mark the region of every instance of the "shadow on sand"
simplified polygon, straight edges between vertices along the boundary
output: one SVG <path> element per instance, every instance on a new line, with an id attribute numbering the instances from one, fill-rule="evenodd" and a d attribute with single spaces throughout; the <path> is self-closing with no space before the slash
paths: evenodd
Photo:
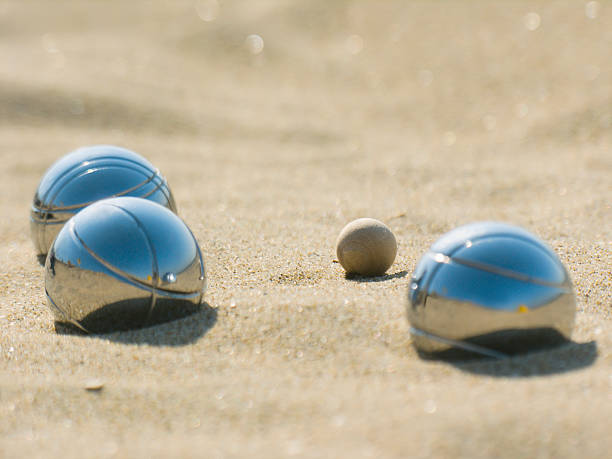
<path id="1" fill-rule="evenodd" d="M 42 125 L 59 124 L 66 127 L 112 129 L 139 131 L 148 130 L 164 133 L 182 132 L 193 133 L 197 128 L 192 121 L 181 113 L 174 112 L 162 107 L 144 105 L 137 107 L 118 98 L 81 93 L 56 88 L 29 86 L 14 82 L 0 81 L 0 122 L 38 126 Z"/>
<path id="2" fill-rule="evenodd" d="M 41 255 L 43 254 L 38 254 L 36 257 L 38 262 L 40 266 L 44 267 L 45 266 L 47 254 Z"/>
<path id="3" fill-rule="evenodd" d="M 408 275 L 408 271 L 404 270 L 391 274 L 387 274 L 379 276 L 371 277 L 354 274 L 346 274 L 345 279 L 350 281 L 357 282 L 367 283 L 378 282 L 383 282 L 395 279 L 403 278 Z"/>
<path id="4" fill-rule="evenodd" d="M 98 332 L 89 335 L 73 325 L 55 321 L 55 329 L 58 334 L 69 335 L 78 335 L 102 339 L 125 344 L 143 344 L 155 346 L 181 346 L 193 343 L 200 339 L 217 323 L 217 309 L 212 307 L 208 303 L 204 302 L 199 305 L 191 305 L 178 308 L 160 308 L 148 318 L 144 326 L 140 326 L 134 321 L 123 321 L 119 327 L 111 327 L 108 322 L 95 321 L 95 318 L 86 318 L 84 323 Z"/>
<path id="5" fill-rule="evenodd" d="M 598 354 L 597 345 L 595 341 L 580 343 L 567 340 L 552 347 L 541 347 L 530 352 L 514 354 L 508 358 L 500 359 L 481 357 L 476 354 L 453 350 L 435 355 L 418 353 L 423 358 L 429 360 L 443 360 L 463 371 L 475 374 L 496 377 L 505 377 L 514 378 L 533 377 L 560 374 L 578 370 L 588 367 L 596 361 Z"/>

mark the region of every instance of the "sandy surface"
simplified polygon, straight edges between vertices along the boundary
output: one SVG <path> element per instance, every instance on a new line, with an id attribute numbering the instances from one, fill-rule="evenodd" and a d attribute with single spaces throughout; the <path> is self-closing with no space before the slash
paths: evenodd
<path id="1" fill-rule="evenodd" d="M 28 0 L 0 3 L 0 457 L 551 457 L 608 457 L 612 439 L 612 2 L 552 1 L 359 1 L 157 2 Z M 181 215 L 196 235 L 206 257 L 209 279 L 206 310 L 179 321 L 141 330 L 98 336 L 56 334 L 44 297 L 44 276 L 29 239 L 28 212 L 33 193 L 45 169 L 57 158 L 81 145 L 113 143 L 138 151 L 159 167 L 172 185 Z M 405 314 L 406 284 L 418 258 L 437 237 L 458 225 L 486 218 L 523 225 L 549 243 L 567 267 L 576 287 L 577 321 L 571 345 L 501 361 L 442 362 L 421 360 L 411 346 Z M 388 275 L 370 282 L 347 280 L 334 258 L 334 240 L 347 221 L 366 215 L 387 222 L 399 240 L 398 256 Z M 104 385 L 99 392 L 84 389 L 93 379 Z"/>

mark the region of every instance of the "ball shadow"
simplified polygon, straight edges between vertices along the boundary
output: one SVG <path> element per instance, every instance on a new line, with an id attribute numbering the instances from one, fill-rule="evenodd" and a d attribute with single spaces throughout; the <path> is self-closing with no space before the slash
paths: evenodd
<path id="1" fill-rule="evenodd" d="M 503 359 L 498 359 L 480 356 L 476 354 L 454 349 L 435 354 L 418 353 L 423 358 L 429 360 L 442 360 L 447 362 L 460 370 L 475 374 L 496 377 L 518 378 L 544 376 L 565 373 L 582 369 L 591 365 L 596 361 L 598 354 L 596 341 L 581 343 L 565 340 L 554 345 L 542 346 L 535 350 L 527 352 L 518 352 Z"/>
<path id="2" fill-rule="evenodd" d="M 187 304 L 176 307 L 175 301 L 172 308 L 157 304 L 155 309 L 144 323 L 133 318 L 123 316 L 121 321 L 111 321 L 112 316 L 107 310 L 104 319 L 88 316 L 83 324 L 96 331 L 88 334 L 74 325 L 61 322 L 55 322 L 55 329 L 58 334 L 67 335 L 77 335 L 107 340 L 119 343 L 130 344 L 143 344 L 157 346 L 183 346 L 196 342 L 208 332 L 217 323 L 217 309 L 204 302 L 198 305 Z M 116 305 L 110 305 L 114 307 L 121 307 Z"/>
<path id="3" fill-rule="evenodd" d="M 37 255 L 36 256 L 37 260 L 40 266 L 44 267 L 45 266 L 47 254 L 39 254 Z"/>
<path id="4" fill-rule="evenodd" d="M 395 279 L 403 278 L 408 275 L 408 271 L 405 270 L 390 274 L 386 274 L 379 276 L 364 276 L 356 274 L 345 274 L 345 279 L 354 282 L 368 283 L 377 282 L 383 282 Z"/>

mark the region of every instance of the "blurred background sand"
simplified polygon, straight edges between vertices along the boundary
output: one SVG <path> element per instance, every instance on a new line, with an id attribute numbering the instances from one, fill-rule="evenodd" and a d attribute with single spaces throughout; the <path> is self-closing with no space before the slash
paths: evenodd
<path id="1" fill-rule="evenodd" d="M 0 1 L 0 428 L 0 456 L 12 457 L 606 457 L 612 447 L 612 1 L 213 1 L 26 1 Z M 173 188 L 181 216 L 194 232 L 205 254 L 209 277 L 208 310 L 179 321 L 141 330 L 92 337 L 57 334 L 45 302 L 43 273 L 29 239 L 28 210 L 39 179 L 54 160 L 77 147 L 100 143 L 117 144 L 141 153 L 162 170 Z M 404 310 L 408 278 L 419 257 L 436 238 L 457 225 L 483 219 L 501 220 L 524 226 L 548 242 L 568 268 L 577 290 L 577 321 L 572 345 L 502 361 L 439 362 L 420 360 L 411 346 Z M 335 260 L 334 240 L 347 221 L 364 216 L 381 219 L 397 234 L 399 254 L 388 276 L 368 282 L 347 280 Z M 86 391 L 92 380 L 104 385 L 101 391 Z"/>

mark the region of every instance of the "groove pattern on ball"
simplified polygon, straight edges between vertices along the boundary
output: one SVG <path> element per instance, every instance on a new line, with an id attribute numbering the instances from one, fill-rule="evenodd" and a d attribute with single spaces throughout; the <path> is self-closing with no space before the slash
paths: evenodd
<path id="1" fill-rule="evenodd" d="M 70 323 L 86 331 L 98 332 L 134 328 L 146 325 L 151 315 L 163 309 L 168 311 L 197 307 L 201 302 L 206 286 L 204 261 L 198 245 L 192 233 L 179 217 L 164 207 L 153 202 L 137 198 L 121 197 L 99 201 L 86 208 L 70 220 L 59 233 L 50 250 L 45 267 L 45 287 L 49 305 L 57 321 Z"/>
<path id="2" fill-rule="evenodd" d="M 165 179 L 154 166 L 141 156 L 129 150 L 113 146 L 100 145 L 81 148 L 70 153 L 60 159 L 46 171 L 35 193 L 30 214 L 31 237 L 38 254 L 45 255 L 57 235 L 65 223 L 74 215 L 92 203 L 102 199 L 121 196 L 133 196 L 156 202 L 176 212 L 176 205 L 170 189 Z"/>
<path id="3" fill-rule="evenodd" d="M 497 222 L 481 222 L 458 228 L 442 236 L 420 260 L 412 276 L 408 294 L 407 316 L 413 330 L 413 344 L 421 351 L 433 353 L 454 347 L 479 346 L 484 349 L 510 353 L 539 345 L 560 343 L 570 338 L 575 316 L 575 300 L 569 275 L 555 253 L 543 242 L 522 228 Z"/>

